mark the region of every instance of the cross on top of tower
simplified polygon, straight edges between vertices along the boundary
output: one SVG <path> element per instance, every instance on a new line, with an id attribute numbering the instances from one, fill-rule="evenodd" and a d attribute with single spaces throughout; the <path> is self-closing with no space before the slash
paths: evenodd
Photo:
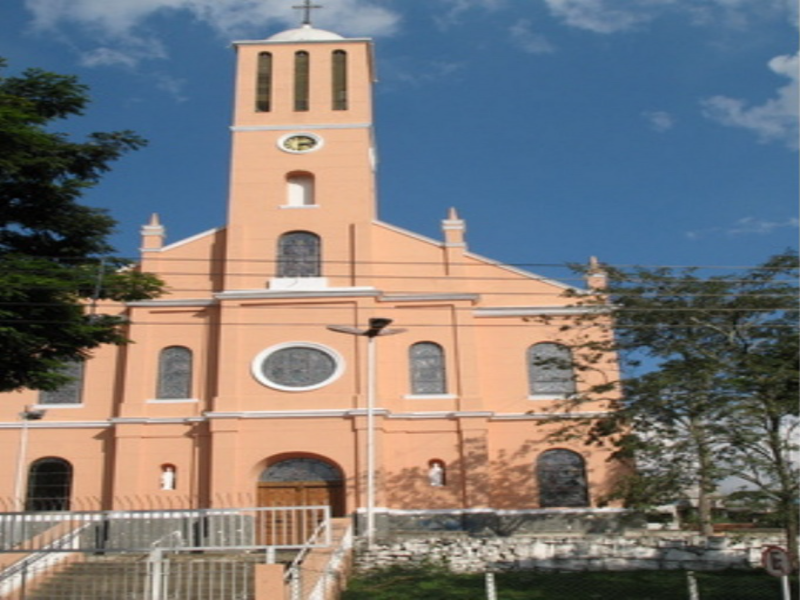
<path id="1" fill-rule="evenodd" d="M 304 4 L 298 5 L 293 6 L 294 9 L 299 9 L 304 11 L 304 17 L 302 23 L 304 25 L 311 25 L 311 11 L 314 9 L 320 9 L 324 7 L 320 5 L 316 5 L 312 4 L 312 0 L 304 0 Z"/>

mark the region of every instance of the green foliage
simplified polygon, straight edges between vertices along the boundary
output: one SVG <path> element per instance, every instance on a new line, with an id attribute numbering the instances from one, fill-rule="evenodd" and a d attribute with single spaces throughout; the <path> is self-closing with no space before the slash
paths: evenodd
<path id="1" fill-rule="evenodd" d="M 497 595 L 499 600 L 563 600 L 567 598 L 586 600 L 671 600 L 688 597 L 686 572 L 677 571 L 563 572 L 518 571 L 496 574 Z M 395 567 L 376 570 L 354 577 L 350 582 L 341 600 L 407 600 L 412 598 L 436 600 L 472 600 L 485 597 L 485 576 L 481 574 L 457 574 L 419 567 Z M 758 571 L 722 571 L 695 574 L 702 600 L 741 600 L 772 599 L 780 596 L 780 581 Z"/>
<path id="2" fill-rule="evenodd" d="M 637 471 L 622 481 L 616 495 L 639 507 L 679 500 L 690 490 L 699 495 L 701 524 L 710 532 L 710 496 L 724 478 L 734 475 L 772 499 L 775 510 L 784 515 L 784 526 L 796 533 L 796 509 L 799 473 L 790 456 L 797 451 L 798 403 L 797 284 L 798 254 L 788 250 L 751 269 L 701 278 L 697 269 L 608 269 L 608 288 L 593 296 L 578 298 L 578 305 L 605 308 L 605 312 L 589 311 L 578 325 L 565 325 L 565 329 L 591 327 L 593 332 L 613 322 L 614 333 L 598 346 L 596 339 L 576 348 L 575 357 L 580 372 L 590 370 L 602 354 L 618 354 L 624 362 L 622 379 L 593 387 L 559 408 L 570 412 L 589 402 L 605 401 L 613 411 L 603 418 L 571 424 L 570 435 L 581 435 L 590 444 L 612 444 L 618 458 L 636 461 Z"/>
<path id="3" fill-rule="evenodd" d="M 59 369 L 64 363 L 83 357 L 88 350 L 104 343 L 124 343 L 121 314 L 100 314 L 87 308 L 92 304 L 84 299 L 133 300 L 153 297 L 159 293 L 162 284 L 152 276 L 133 270 L 118 259 L 99 259 L 112 250 L 107 240 L 116 223 L 103 209 L 84 206 L 78 203 L 84 193 L 97 184 L 112 162 L 145 142 L 129 131 L 92 133 L 82 143 L 49 129 L 53 121 L 82 114 L 89 101 L 87 88 L 72 77 L 31 69 L 16 77 L 0 76 L 0 392 L 22 388 L 53 389 L 65 381 Z"/>

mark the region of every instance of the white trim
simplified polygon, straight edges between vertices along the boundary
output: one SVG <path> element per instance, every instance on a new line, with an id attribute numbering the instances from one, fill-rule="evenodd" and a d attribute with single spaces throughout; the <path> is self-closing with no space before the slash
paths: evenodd
<path id="1" fill-rule="evenodd" d="M 374 288 L 370 287 L 354 287 L 350 288 L 329 288 L 324 291 L 305 291 L 299 290 L 295 291 L 279 290 L 274 291 L 265 289 L 247 290 L 225 291 L 214 294 L 214 297 L 220 300 L 243 299 L 268 299 L 309 298 L 346 297 L 379 296 L 380 292 Z"/>
<path id="2" fill-rule="evenodd" d="M 585 314 L 595 314 L 608 312 L 610 308 L 595 306 L 543 306 L 541 307 L 483 307 L 474 309 L 473 314 L 476 317 L 513 317 L 536 316 L 571 316 Z"/>
<path id="3" fill-rule="evenodd" d="M 397 295 L 390 294 L 379 297 L 377 301 L 386 302 L 419 302 L 442 301 L 463 301 L 478 302 L 480 299 L 480 294 L 465 293 L 443 294 L 433 294 Z"/>
<path id="4" fill-rule="evenodd" d="M 404 399 L 415 400 L 448 400 L 457 399 L 459 396 L 452 394 L 409 394 L 403 396 Z"/>
<path id="5" fill-rule="evenodd" d="M 107 428 L 111 426 L 111 421 L 62 421 L 58 422 L 50 421 L 44 422 L 28 422 L 27 428 L 31 430 L 38 429 L 92 429 Z M 18 422 L 10 422 L 0 423 L 0 429 L 22 429 L 22 424 Z"/>
<path id="6" fill-rule="evenodd" d="M 320 292 L 328 289 L 328 278 L 324 277 L 272 277 L 269 282 L 269 291 L 299 291 L 306 292 L 311 291 Z"/>
<path id="7" fill-rule="evenodd" d="M 115 417 L 110 419 L 111 424 L 115 425 L 138 424 L 186 424 L 202 422 L 206 421 L 205 417 Z"/>
<path id="8" fill-rule="evenodd" d="M 65 403 L 61 404 L 57 403 L 38 403 L 34 404 L 32 408 L 35 410 L 48 410 L 59 408 L 71 409 L 75 409 L 84 408 L 85 404 L 83 402 L 79 403 Z"/>
<path id="9" fill-rule="evenodd" d="M 575 395 L 573 391 L 569 393 L 534 393 L 528 394 L 527 399 L 535 401 L 543 401 L 564 400 L 570 397 Z"/>
<path id="10" fill-rule="evenodd" d="M 262 125 L 240 126 L 231 126 L 229 131 L 236 132 L 249 132 L 272 131 L 293 131 L 297 130 L 298 124 L 292 125 Z M 358 129 L 372 129 L 372 123 L 353 123 L 351 124 L 303 124 L 302 126 L 307 130 L 335 130 Z"/>
<path id="11" fill-rule="evenodd" d="M 125 302 L 126 307 L 158 307 L 162 308 L 171 307 L 205 307 L 217 305 L 217 302 L 213 299 L 170 299 L 166 300 L 148 300 Z"/>
<path id="12" fill-rule="evenodd" d="M 206 236 L 214 234 L 224 230 L 226 227 L 217 227 L 199 233 L 184 239 L 158 249 L 154 249 L 153 251 L 160 252 L 165 252 L 177 248 L 202 238 Z"/>
<path id="13" fill-rule="evenodd" d="M 201 400 L 193 398 L 179 399 L 164 399 L 154 398 L 152 399 L 147 399 L 145 402 L 148 404 L 176 404 L 195 403 L 199 403 Z"/>
<path id="14" fill-rule="evenodd" d="M 529 271 L 502 263 L 498 261 L 470 252 L 466 252 L 465 256 L 514 273 L 530 279 L 536 280 L 566 290 L 570 290 L 577 293 L 586 294 L 587 290 L 563 283 L 556 280 L 541 276 Z"/>
<path id="15" fill-rule="evenodd" d="M 378 220 L 373 220 L 373 224 L 387 229 L 394 232 L 423 242 L 440 248 L 444 247 L 443 243 L 420 234 Z"/>
<path id="16" fill-rule="evenodd" d="M 203 414 L 208 420 L 233 418 L 238 419 L 271 419 L 294 418 L 338 418 L 351 416 L 351 411 L 347 409 L 333 410 L 307 410 L 285 411 L 247 411 L 225 412 L 207 412 Z"/>
<path id="17" fill-rule="evenodd" d="M 335 38 L 337 39 L 299 40 L 272 40 L 268 39 L 260 40 L 244 40 L 231 42 L 231 46 L 248 45 L 271 45 L 326 44 L 361 43 L 366 42 L 372 44 L 373 38 Z"/>
<path id="18" fill-rule="evenodd" d="M 333 348 L 314 342 L 287 342 L 274 345 L 258 353 L 251 363 L 251 373 L 256 380 L 266 386 L 276 390 L 294 393 L 312 391 L 324 387 L 337 380 L 343 374 L 345 367 L 344 358 Z M 324 380 L 314 384 L 302 387 L 287 386 L 270 380 L 262 371 L 262 365 L 272 354 L 291 348 L 304 348 L 316 350 L 329 356 L 335 364 L 333 373 Z"/>

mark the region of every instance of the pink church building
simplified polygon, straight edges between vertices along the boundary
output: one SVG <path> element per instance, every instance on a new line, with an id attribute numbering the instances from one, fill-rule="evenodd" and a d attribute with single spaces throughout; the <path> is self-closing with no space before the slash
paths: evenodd
<path id="1" fill-rule="evenodd" d="M 165 280 L 167 292 L 156 300 L 129 303 L 117 309 L 129 318 L 130 346 L 104 347 L 71 368 L 75 382 L 55 392 L 6 393 L 0 402 L 0 447 L 3 457 L 0 496 L 27 510 L 131 508 L 141 498 L 142 508 L 330 505 L 335 515 L 356 514 L 369 506 L 379 518 L 482 514 L 493 511 L 603 513 L 602 502 L 618 469 L 605 452 L 576 442 L 557 444 L 546 439 L 555 426 L 543 423 L 554 403 L 599 381 L 609 373 L 576 373 L 569 365 L 573 340 L 560 326 L 577 315 L 564 284 L 471 253 L 465 240 L 465 223 L 453 208 L 442 222 L 441 240 L 430 239 L 378 220 L 372 91 L 375 80 L 372 41 L 342 37 L 307 24 L 262 40 L 235 42 L 237 67 L 227 224 L 168 244 L 164 226 L 155 214 L 142 229 L 141 268 Z M 595 273 L 586 287 L 602 286 L 602 272 Z"/>

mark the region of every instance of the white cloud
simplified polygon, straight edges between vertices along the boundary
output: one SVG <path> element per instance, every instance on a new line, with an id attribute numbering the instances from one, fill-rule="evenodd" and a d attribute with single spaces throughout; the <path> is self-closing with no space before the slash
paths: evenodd
<path id="1" fill-rule="evenodd" d="M 798 92 L 798 67 L 800 63 L 798 55 L 774 57 L 767 65 L 774 73 L 789 78 L 790 83 L 777 89 L 775 97 L 760 105 L 749 106 L 745 100 L 721 96 L 716 96 L 702 100 L 705 116 L 727 126 L 743 128 L 754 132 L 761 142 L 781 142 L 792 148 L 798 148 L 798 103 L 800 99 Z"/>
<path id="2" fill-rule="evenodd" d="M 646 111 L 642 113 L 642 117 L 646 119 L 652 129 L 660 133 L 665 132 L 675 127 L 677 121 L 675 117 L 664 111 Z"/>
<path id="3" fill-rule="evenodd" d="M 554 52 L 555 48 L 544 36 L 533 31 L 530 20 L 525 19 L 521 19 L 511 26 L 509 30 L 512 41 L 525 52 L 532 54 L 545 54 Z"/>
<path id="4" fill-rule="evenodd" d="M 568 25 L 598 33 L 612 33 L 631 29 L 654 18 L 656 9 L 665 4 L 670 4 L 673 0 L 624 0 L 620 1 L 598 0 L 544 0 L 553 15 L 561 19 Z"/>
<path id="5" fill-rule="evenodd" d="M 691 22 L 699 25 L 718 24 L 744 29 L 753 19 L 768 18 L 783 14 L 791 21 L 793 15 L 797 15 L 793 0 L 543 0 L 553 15 L 570 26 L 599 33 L 607 34 L 631 30 L 643 25 L 667 13 L 687 15 Z"/>
<path id="6" fill-rule="evenodd" d="M 87 52 L 83 57 L 84 65 L 131 65 L 144 59 L 163 58 L 165 53 L 144 51 L 145 43 L 153 43 L 162 50 L 164 46 L 146 30 L 151 17 L 170 12 L 181 11 L 206 24 L 227 39 L 243 36 L 265 37 L 281 28 L 287 28 L 299 23 L 299 13 L 291 8 L 291 3 L 262 0 L 25 0 L 25 5 L 32 14 L 34 26 L 39 30 L 48 31 L 56 30 L 65 25 L 72 25 L 91 35 L 98 43 L 97 47 Z M 399 25 L 399 16 L 390 10 L 373 5 L 371 0 L 327 0 L 323 9 L 316 12 L 314 22 L 319 27 L 333 30 L 344 35 L 390 35 Z"/>
<path id="7" fill-rule="evenodd" d="M 722 226 L 686 232 L 686 237 L 690 239 L 699 239 L 718 234 L 734 237 L 745 235 L 765 235 L 773 233 L 776 229 L 793 228 L 798 228 L 800 221 L 796 218 L 792 217 L 781 221 L 773 221 L 751 217 L 745 217 L 728 226 Z"/>

